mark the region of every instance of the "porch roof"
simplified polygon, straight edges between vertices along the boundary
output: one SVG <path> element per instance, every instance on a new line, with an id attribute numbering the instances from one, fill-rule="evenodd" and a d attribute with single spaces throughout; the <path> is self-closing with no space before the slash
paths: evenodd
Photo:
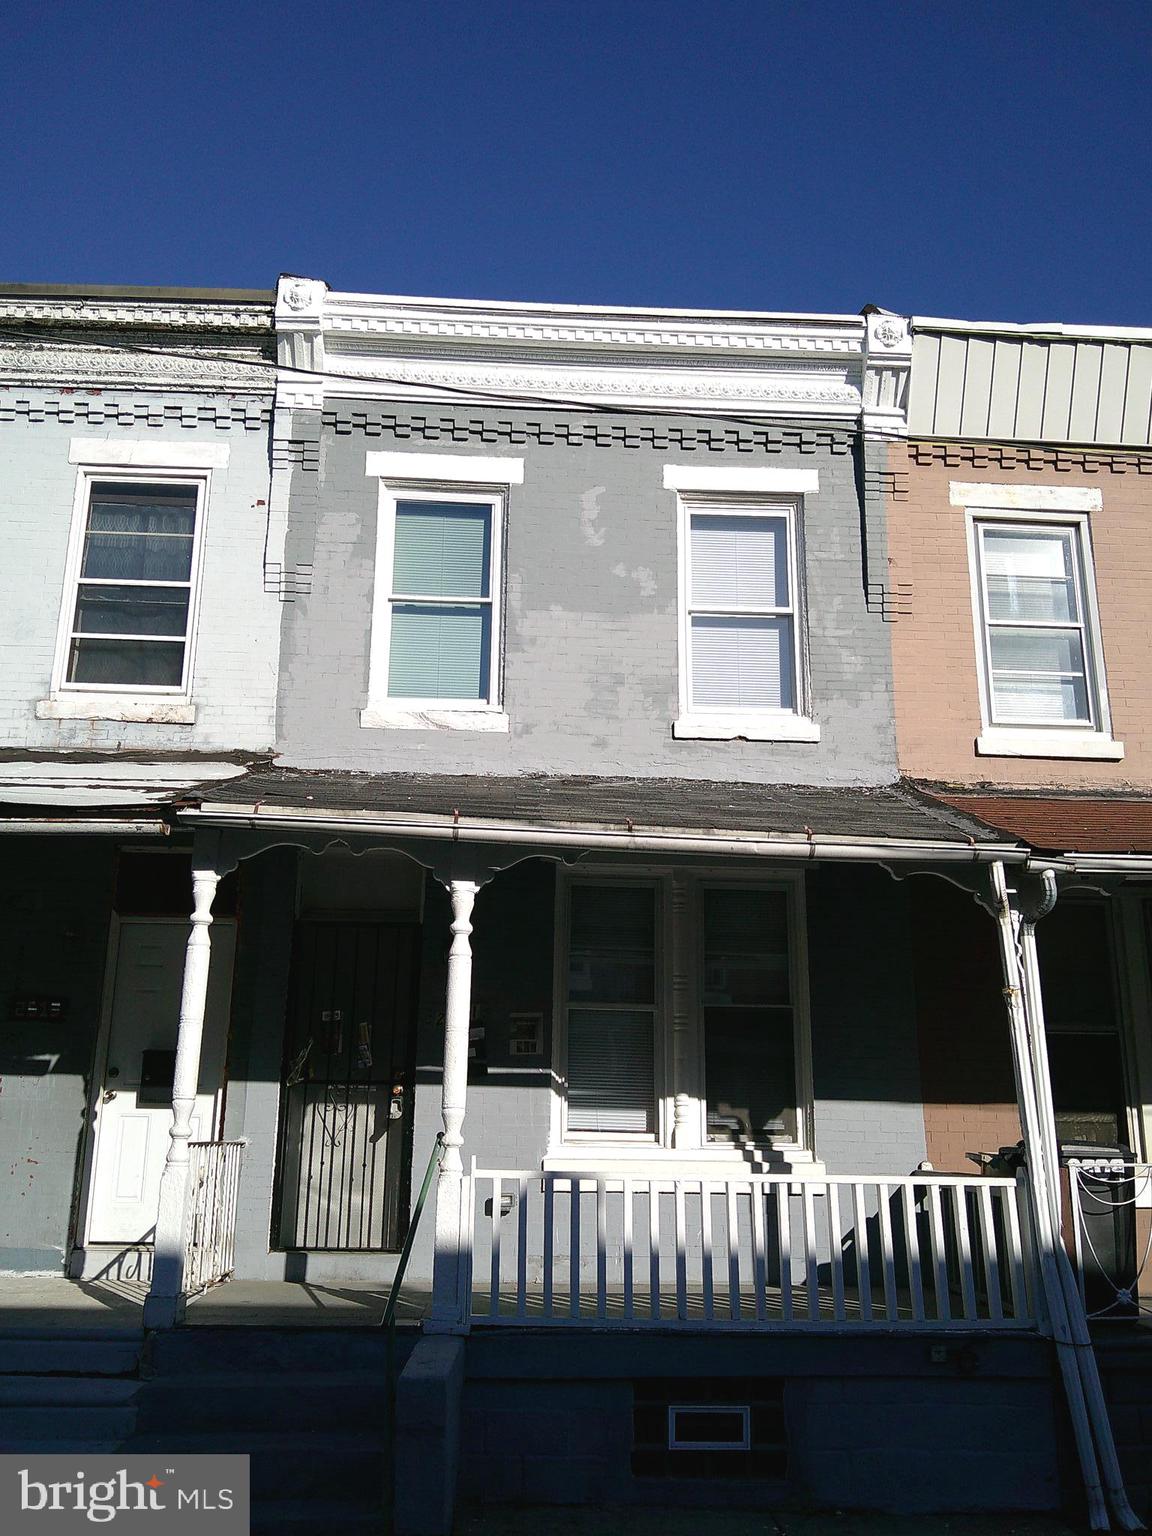
<path id="1" fill-rule="evenodd" d="M 986 848 L 1017 843 L 969 814 L 926 796 L 907 784 L 842 788 L 592 776 L 391 774 L 275 768 L 204 787 L 197 796 L 199 820 L 270 822 L 299 818 L 316 826 L 351 820 L 369 826 L 388 821 L 392 829 L 452 837 L 466 826 L 476 836 L 506 828 L 558 833 L 685 834 L 699 840 L 740 838 L 802 843 L 820 839 L 867 844 L 923 844 L 927 857 L 931 847 Z"/>
<path id="2" fill-rule="evenodd" d="M 938 800 L 954 812 L 978 819 L 1042 852 L 1068 854 L 1152 855 L 1152 796 L 1062 793 L 1053 794 L 935 791 Z"/>

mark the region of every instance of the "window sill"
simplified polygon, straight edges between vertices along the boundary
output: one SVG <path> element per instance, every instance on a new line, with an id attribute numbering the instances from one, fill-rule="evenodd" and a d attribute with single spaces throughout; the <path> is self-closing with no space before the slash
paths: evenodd
<path id="1" fill-rule="evenodd" d="M 673 722 L 672 732 L 675 739 L 726 740 L 740 740 L 772 742 L 803 742 L 814 743 L 820 740 L 820 725 L 811 719 L 792 714 L 769 715 L 763 714 L 698 714 L 683 716 Z"/>
<path id="2" fill-rule="evenodd" d="M 35 706 L 35 718 L 43 720 L 103 720 L 126 723 L 141 723 L 175 725 L 193 725 L 196 719 L 196 706 L 180 700 L 167 700 L 161 697 L 135 697 L 76 693 L 60 695 L 38 701 Z"/>
<path id="3" fill-rule="evenodd" d="M 428 730 L 440 731 L 449 730 L 480 732 L 508 733 L 510 727 L 508 715 L 500 710 L 483 708 L 471 709 L 457 707 L 412 709 L 393 704 L 369 705 L 360 712 L 361 728 L 380 729 Z"/>
<path id="4" fill-rule="evenodd" d="M 977 755 L 989 756 L 1120 761 L 1124 756 L 1124 744 L 1097 732 L 1062 732 L 1040 729 L 989 727 L 976 740 Z"/>

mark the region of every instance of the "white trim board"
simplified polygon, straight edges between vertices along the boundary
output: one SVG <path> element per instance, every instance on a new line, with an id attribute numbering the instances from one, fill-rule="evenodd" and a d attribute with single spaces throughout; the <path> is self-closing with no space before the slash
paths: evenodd
<path id="1" fill-rule="evenodd" d="M 524 477 L 524 458 L 484 457 L 465 455 L 410 453 L 387 451 L 367 451 L 365 475 L 385 479 L 395 479 L 505 486 L 522 484 Z"/>
<path id="2" fill-rule="evenodd" d="M 949 482 L 951 506 L 988 510 L 1089 512 L 1102 510 L 1102 491 L 1093 487 Z"/>
<path id="3" fill-rule="evenodd" d="M 69 450 L 69 462 L 75 466 L 144 467 L 173 471 L 188 469 L 227 468 L 230 450 L 226 443 L 85 438 L 71 438 Z"/>
<path id="4" fill-rule="evenodd" d="M 802 470 L 773 467 L 721 467 L 665 464 L 663 475 L 663 488 L 674 491 L 795 495 L 813 494 L 819 491 L 819 474 L 817 470 Z"/>

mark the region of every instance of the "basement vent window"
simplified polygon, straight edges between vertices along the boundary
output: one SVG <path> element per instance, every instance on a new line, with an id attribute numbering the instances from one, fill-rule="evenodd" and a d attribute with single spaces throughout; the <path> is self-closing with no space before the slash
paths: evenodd
<path id="1" fill-rule="evenodd" d="M 634 1477 L 655 1478 L 780 1481 L 787 1475 L 787 1450 L 783 1400 L 784 1384 L 780 1378 L 644 1379 L 633 1382 L 633 1446 L 631 1464 Z"/>
<path id="2" fill-rule="evenodd" d="M 690 1404 L 670 1406 L 668 1412 L 668 1445 L 670 1450 L 719 1450 L 750 1451 L 750 1408 L 746 1405 L 710 1405 Z"/>

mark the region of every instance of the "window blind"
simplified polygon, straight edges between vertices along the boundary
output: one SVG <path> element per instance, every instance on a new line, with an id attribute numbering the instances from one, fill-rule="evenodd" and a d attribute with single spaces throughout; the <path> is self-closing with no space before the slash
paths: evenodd
<path id="1" fill-rule="evenodd" d="M 393 592 L 398 596 L 463 597 L 481 598 L 489 595 L 491 508 L 469 504 L 399 501 L 396 510 Z"/>
<path id="2" fill-rule="evenodd" d="M 692 702 L 713 707 L 793 710 L 792 661 L 792 624 L 789 618 L 707 616 L 693 615 L 691 625 Z"/>
<path id="3" fill-rule="evenodd" d="M 490 587 L 492 508 L 464 502 L 401 501 L 396 506 L 388 693 L 392 698 L 482 700 L 488 697 L 491 668 L 491 620 Z"/>
<path id="4" fill-rule="evenodd" d="M 788 549 L 787 520 L 779 516 L 695 515 L 691 518 L 691 573 L 693 607 L 784 608 L 789 607 Z"/>
<path id="5" fill-rule="evenodd" d="M 653 1012 L 575 1008 L 570 1011 L 568 1049 L 568 1125 L 571 1130 L 616 1133 L 652 1133 L 654 1129 L 654 1099 Z"/>
<path id="6" fill-rule="evenodd" d="M 690 515 L 689 632 L 691 704 L 708 708 L 794 710 L 794 626 L 789 568 L 789 524 L 784 515 L 746 515 L 701 512 Z"/>
<path id="7" fill-rule="evenodd" d="M 983 569 L 992 712 L 997 721 L 1063 724 L 1090 722 L 1092 716 L 1074 529 L 983 528 Z"/>
<path id="8" fill-rule="evenodd" d="M 654 1134 L 656 1124 L 654 1063 L 655 995 L 655 889 L 650 886 L 591 885 L 581 882 L 572 887 L 570 908 L 568 1046 L 568 1126 L 570 1130 L 624 1134 Z"/>

